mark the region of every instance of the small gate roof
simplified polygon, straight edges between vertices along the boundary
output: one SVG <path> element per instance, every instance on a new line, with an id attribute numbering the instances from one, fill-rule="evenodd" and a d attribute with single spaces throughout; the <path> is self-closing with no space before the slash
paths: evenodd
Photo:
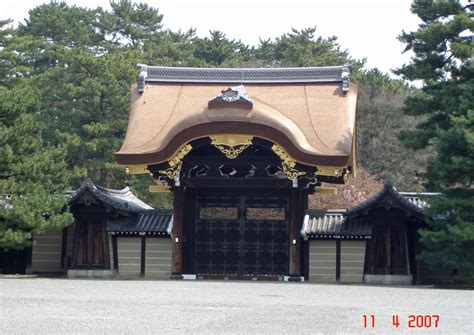
<path id="1" fill-rule="evenodd" d="M 363 215 L 365 215 L 375 208 L 385 206 L 389 208 L 394 207 L 398 208 L 416 217 L 423 217 L 423 209 L 428 205 L 418 197 L 414 196 L 407 196 L 400 192 L 389 182 L 385 182 L 383 188 L 373 196 L 366 200 L 347 210 L 343 215 L 349 218 L 354 218 Z"/>
<path id="2" fill-rule="evenodd" d="M 429 205 L 422 197 L 439 195 L 439 193 L 428 193 L 400 192 L 389 182 L 385 182 L 383 188 L 378 192 L 368 199 L 348 209 L 311 210 L 307 210 L 301 230 L 301 235 L 308 239 L 333 238 L 371 238 L 372 234 L 372 225 L 369 220 L 365 220 L 364 215 L 368 215 L 372 209 L 382 206 L 399 208 L 409 213 L 414 217 L 423 219 L 423 210 Z"/>
<path id="3" fill-rule="evenodd" d="M 96 185 L 90 178 L 85 178 L 78 189 L 70 195 L 70 199 L 69 203 L 72 205 L 84 199 L 83 195 L 88 191 L 95 198 L 106 205 L 118 210 L 134 213 L 141 212 L 154 209 L 136 197 L 131 191 L 129 187 L 119 190 L 110 189 Z"/>

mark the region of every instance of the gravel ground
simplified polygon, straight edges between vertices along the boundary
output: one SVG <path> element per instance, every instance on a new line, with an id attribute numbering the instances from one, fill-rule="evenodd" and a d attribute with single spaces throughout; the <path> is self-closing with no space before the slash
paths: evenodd
<path id="1" fill-rule="evenodd" d="M 412 333 L 455 334 L 473 334 L 473 309 L 474 291 L 434 289 L 414 287 L 394 287 L 292 283 L 207 281 L 161 281 L 79 280 L 32 278 L 26 279 L 0 279 L 0 334 L 23 333 L 221 333 L 381 333 L 406 334 Z M 440 315 L 439 328 L 410 329 L 406 326 L 410 314 Z M 363 315 L 375 315 L 375 328 L 364 328 Z M 399 329 L 392 326 L 392 314 L 398 314 L 400 322 Z"/>

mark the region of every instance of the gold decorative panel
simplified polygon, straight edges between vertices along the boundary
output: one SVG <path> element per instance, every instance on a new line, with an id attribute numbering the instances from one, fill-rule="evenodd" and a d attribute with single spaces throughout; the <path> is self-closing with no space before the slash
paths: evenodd
<path id="1" fill-rule="evenodd" d="M 298 177 L 306 175 L 306 172 L 300 171 L 295 168 L 296 164 L 296 160 L 295 162 L 282 148 L 275 144 L 272 147 L 272 149 L 279 157 L 282 161 L 282 165 L 283 171 L 290 180 L 293 180 L 298 178 Z"/>
<path id="2" fill-rule="evenodd" d="M 189 144 L 186 145 L 178 151 L 178 153 L 169 161 L 169 165 L 172 167 L 176 165 L 180 164 L 181 160 L 192 150 L 192 146 Z"/>
<path id="3" fill-rule="evenodd" d="M 336 167 L 318 166 L 317 168 L 316 175 L 328 176 L 333 177 L 341 177 L 343 174 L 346 168 Z"/>
<path id="4" fill-rule="evenodd" d="M 201 207 L 199 211 L 199 218 L 203 220 L 237 220 L 238 218 L 238 208 L 234 207 Z"/>
<path id="5" fill-rule="evenodd" d="M 131 166 L 126 166 L 126 173 L 129 174 L 144 174 L 149 173 L 151 172 L 147 169 L 148 167 L 148 165 L 129 165 Z"/>
<path id="6" fill-rule="evenodd" d="M 174 179 L 178 176 L 182 166 L 182 162 L 180 159 L 176 164 L 164 170 L 159 170 L 159 173 L 164 175 L 168 177 L 170 179 Z"/>
<path id="7" fill-rule="evenodd" d="M 286 216 L 286 213 L 285 208 L 247 208 L 246 211 L 246 219 L 249 220 L 259 220 L 278 221 L 285 220 Z"/>
<path id="8" fill-rule="evenodd" d="M 209 136 L 211 140 L 211 144 L 214 146 L 224 154 L 230 159 L 234 159 L 238 157 L 245 149 L 249 147 L 252 143 L 253 136 L 245 135 L 222 134 L 220 135 L 213 135 Z"/>
<path id="9" fill-rule="evenodd" d="M 178 176 L 181 169 L 183 163 L 182 160 L 192 149 L 192 146 L 189 144 L 187 144 L 178 151 L 177 153 L 168 163 L 170 167 L 166 169 L 162 170 L 159 171 L 159 173 L 166 176 L 170 179 L 174 179 Z"/>

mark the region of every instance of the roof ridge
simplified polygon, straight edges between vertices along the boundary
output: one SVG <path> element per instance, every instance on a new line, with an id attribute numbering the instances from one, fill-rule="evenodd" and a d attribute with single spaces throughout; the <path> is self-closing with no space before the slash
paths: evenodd
<path id="1" fill-rule="evenodd" d="M 335 69 L 339 69 L 345 67 L 352 67 L 351 64 L 340 65 L 330 66 L 315 66 L 293 67 L 192 67 L 170 66 L 158 66 L 143 64 L 140 63 L 136 66 L 140 68 L 144 67 L 151 68 L 175 69 L 201 69 L 208 70 L 206 69 L 213 70 L 232 70 L 236 71 L 243 70 L 281 70 L 304 69 L 322 69 L 326 68 L 330 69 L 334 68 Z"/>
<path id="2" fill-rule="evenodd" d="M 350 65 L 311 67 L 286 67 L 282 68 L 274 67 L 265 68 L 261 67 L 249 68 L 217 68 L 179 67 L 151 66 L 144 64 L 136 64 L 140 71 L 138 79 L 139 92 L 142 93 L 144 88 L 145 82 L 179 82 L 202 83 L 236 83 L 240 84 L 249 83 L 258 83 L 262 84 L 271 83 L 299 83 L 322 82 L 337 82 L 342 83 L 342 89 L 344 93 L 349 92 L 349 83 L 352 66 Z"/>

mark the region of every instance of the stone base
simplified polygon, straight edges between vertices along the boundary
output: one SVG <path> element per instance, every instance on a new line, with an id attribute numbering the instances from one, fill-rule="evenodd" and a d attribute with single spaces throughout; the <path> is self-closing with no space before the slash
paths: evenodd
<path id="1" fill-rule="evenodd" d="M 285 281 L 292 282 L 304 282 L 304 277 L 300 276 L 284 276 L 283 280 Z"/>
<path id="2" fill-rule="evenodd" d="M 107 279 L 111 279 L 116 277 L 116 271 L 114 270 L 92 269 L 93 270 L 81 269 L 71 269 L 67 271 L 67 277 L 70 278 L 94 278 Z"/>
<path id="3" fill-rule="evenodd" d="M 289 282 L 301 282 L 301 280 L 302 282 L 301 277 L 297 276 L 290 276 L 288 279 Z"/>
<path id="4" fill-rule="evenodd" d="M 170 277 L 171 280 L 182 280 L 184 278 L 183 275 L 179 274 L 172 274 Z"/>
<path id="5" fill-rule="evenodd" d="M 367 274 L 365 275 L 364 276 L 364 283 L 371 284 L 378 284 L 399 285 L 412 285 L 413 283 L 413 276 L 411 275 L 375 275 Z"/>

